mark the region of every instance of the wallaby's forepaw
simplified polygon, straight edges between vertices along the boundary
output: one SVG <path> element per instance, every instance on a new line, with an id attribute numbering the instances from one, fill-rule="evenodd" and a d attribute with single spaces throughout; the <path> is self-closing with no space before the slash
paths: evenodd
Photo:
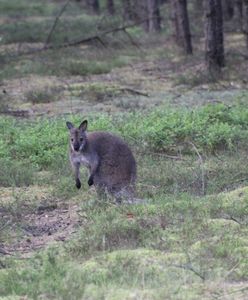
<path id="1" fill-rule="evenodd" d="M 76 186 L 79 190 L 81 187 L 81 183 L 79 179 L 76 179 Z"/>
<path id="2" fill-rule="evenodd" d="M 91 175 L 88 180 L 88 185 L 91 186 L 94 184 L 93 178 Z"/>

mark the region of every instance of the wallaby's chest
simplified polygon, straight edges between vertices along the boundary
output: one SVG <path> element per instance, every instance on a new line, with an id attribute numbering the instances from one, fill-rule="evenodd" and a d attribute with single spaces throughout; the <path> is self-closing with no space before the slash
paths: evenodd
<path id="1" fill-rule="evenodd" d="M 88 168 L 90 168 L 91 163 L 90 159 L 87 155 L 79 154 L 73 154 L 71 157 L 72 161 L 74 164 L 79 163 L 83 165 Z"/>

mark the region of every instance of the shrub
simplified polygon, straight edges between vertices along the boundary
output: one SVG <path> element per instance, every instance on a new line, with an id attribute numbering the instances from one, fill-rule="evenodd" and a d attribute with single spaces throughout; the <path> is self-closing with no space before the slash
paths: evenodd
<path id="1" fill-rule="evenodd" d="M 32 185 L 35 179 L 34 176 L 35 168 L 31 166 L 29 165 L 31 164 L 16 161 L 12 161 L 8 159 L 1 159 L 0 162 L 1 167 L 0 170 L 0 186 L 8 187 L 11 186 L 27 186 Z"/>
<path id="2" fill-rule="evenodd" d="M 232 149 L 238 142 L 246 140 L 248 132 L 248 108 L 244 106 L 228 108 L 221 104 L 206 106 L 193 111 L 184 109 L 179 111 L 163 108 L 165 109 L 155 110 L 145 115 L 138 113 L 121 114 L 114 117 L 110 117 L 106 115 L 98 115 L 90 116 L 89 130 L 106 130 L 111 131 L 122 136 L 132 144 L 134 140 L 141 147 L 156 151 L 180 151 L 194 152 L 192 142 L 201 151 L 214 151 L 225 148 Z M 56 165 L 56 161 L 64 161 L 67 156 L 67 131 L 64 118 L 46 119 L 40 119 L 32 123 L 27 121 L 22 122 L 9 118 L 0 118 L 0 153 L 3 157 L 11 159 L 16 159 L 20 161 L 28 161 L 40 168 L 47 168 Z M 84 117 L 78 115 L 73 117 L 69 117 L 76 125 L 80 123 Z"/>
<path id="3" fill-rule="evenodd" d="M 61 88 L 57 87 L 50 87 L 48 86 L 42 89 L 32 90 L 28 92 L 27 92 L 25 96 L 28 102 L 32 102 L 34 104 L 43 103 L 47 103 L 57 101 L 59 97 L 59 94 L 61 90 Z"/>

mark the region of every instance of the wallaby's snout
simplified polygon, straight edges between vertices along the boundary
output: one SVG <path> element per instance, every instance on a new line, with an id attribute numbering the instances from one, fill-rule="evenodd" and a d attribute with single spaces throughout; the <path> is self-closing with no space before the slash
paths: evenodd
<path id="1" fill-rule="evenodd" d="M 73 124 L 70 122 L 66 122 L 66 124 L 68 128 L 70 131 L 70 141 L 71 149 L 76 152 L 79 152 L 83 150 L 86 144 L 86 136 L 85 132 L 87 125 L 87 121 L 84 122 L 83 121 L 79 128 L 75 128 Z"/>
<path id="2" fill-rule="evenodd" d="M 73 147 L 76 152 L 78 152 L 80 147 L 78 143 L 76 144 L 74 144 Z"/>

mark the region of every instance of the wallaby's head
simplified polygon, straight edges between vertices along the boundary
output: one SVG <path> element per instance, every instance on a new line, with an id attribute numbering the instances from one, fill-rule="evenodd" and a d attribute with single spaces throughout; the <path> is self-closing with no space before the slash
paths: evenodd
<path id="1" fill-rule="evenodd" d="M 87 126 L 87 120 L 84 120 L 77 129 L 71 122 L 66 122 L 66 124 L 70 132 L 70 145 L 72 150 L 78 152 L 82 151 L 85 149 L 87 142 L 86 132 Z"/>

